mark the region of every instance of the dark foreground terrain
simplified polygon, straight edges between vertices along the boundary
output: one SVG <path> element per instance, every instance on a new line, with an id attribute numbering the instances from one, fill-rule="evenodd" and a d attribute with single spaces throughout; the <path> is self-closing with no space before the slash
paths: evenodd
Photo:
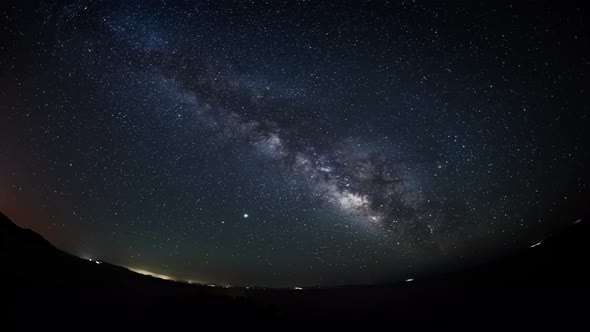
<path id="1" fill-rule="evenodd" d="M 471 330 L 493 329 L 530 330 L 550 326 L 587 330 L 590 303 L 588 244 L 589 224 L 584 219 L 546 240 L 540 245 L 477 267 L 418 279 L 412 282 L 400 282 L 384 285 L 298 290 L 284 290 L 207 287 L 167 281 L 141 275 L 108 263 L 98 264 L 68 254 L 57 249 L 39 235 L 29 230 L 21 229 L 0 213 L 0 275 L 1 322 L 23 327 L 37 325 L 54 328 L 71 327 L 85 329 L 103 326 L 117 330 L 124 325 L 167 329 L 173 326 L 184 326 L 185 330 L 201 330 L 214 328 L 235 327 L 243 331 L 263 328 L 280 330 L 300 328 L 415 330 L 462 327 Z"/>

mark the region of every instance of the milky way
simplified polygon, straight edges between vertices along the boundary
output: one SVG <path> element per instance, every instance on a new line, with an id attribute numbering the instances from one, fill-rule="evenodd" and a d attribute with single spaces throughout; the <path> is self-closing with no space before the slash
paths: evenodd
<path id="1" fill-rule="evenodd" d="M 588 34 L 578 18 L 578 8 L 548 8 L 533 5 L 471 4 L 464 7 L 410 2 L 389 3 L 217 2 L 76 1 L 66 4 L 22 4 L 3 8 L 0 65 L 0 209 L 20 225 L 34 229 L 59 247 L 78 256 L 105 261 L 172 278 L 211 283 L 280 286 L 331 285 L 413 279 L 429 271 L 468 263 L 519 248 L 528 248 L 561 227 L 584 217 L 588 181 L 584 171 L 587 151 Z"/>
<path id="2" fill-rule="evenodd" d="M 190 92 L 183 91 L 174 80 L 162 78 L 164 84 L 170 84 L 172 89 L 178 93 L 172 98 L 177 98 L 193 108 L 199 121 L 210 125 L 214 123 L 217 130 L 228 130 L 236 135 L 236 138 L 244 140 L 272 162 L 287 168 L 294 176 L 301 177 L 319 199 L 332 205 L 343 213 L 352 215 L 360 222 L 378 226 L 390 231 L 396 223 L 402 227 L 413 220 L 420 209 L 421 198 L 402 179 L 393 162 L 375 152 L 367 151 L 357 151 L 348 144 L 344 143 L 341 148 L 330 147 L 327 151 L 318 151 L 311 143 L 299 142 L 297 136 L 292 133 L 290 135 L 273 123 L 245 119 L 237 113 L 229 111 L 214 111 L 212 105 L 197 102 L 198 97 Z"/>

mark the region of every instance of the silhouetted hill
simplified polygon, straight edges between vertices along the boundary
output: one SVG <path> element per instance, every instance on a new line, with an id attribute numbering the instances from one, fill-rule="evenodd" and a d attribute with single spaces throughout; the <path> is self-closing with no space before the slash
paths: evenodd
<path id="1" fill-rule="evenodd" d="M 227 313 L 239 321 L 249 320 L 254 309 L 258 313 L 265 312 L 253 303 L 248 303 L 242 298 L 234 298 L 229 290 L 191 285 L 158 279 L 132 272 L 127 269 L 104 262 L 100 264 L 73 256 L 57 249 L 43 238 L 30 230 L 20 228 L 0 213 L 0 264 L 2 271 L 0 278 L 0 291 L 4 303 L 9 303 L 2 317 L 12 318 L 22 323 L 39 321 L 27 318 L 43 319 L 50 324 L 57 317 L 63 317 L 68 321 L 76 320 L 89 321 L 127 322 L 141 325 L 166 321 L 170 319 L 185 319 L 197 316 L 203 323 L 219 319 Z"/>
<path id="2" fill-rule="evenodd" d="M 520 327 L 527 330 L 551 324 L 563 326 L 588 325 L 584 318 L 588 310 L 589 279 L 587 239 L 590 232 L 588 223 L 584 221 L 574 224 L 538 245 L 481 265 L 467 267 L 448 273 L 419 278 L 411 282 L 397 282 L 392 284 L 308 289 L 304 290 L 276 289 L 214 288 L 166 281 L 134 273 L 124 268 L 105 263 L 98 264 L 72 256 L 57 249 L 35 232 L 21 229 L 0 213 L 0 265 L 2 269 L 0 288 L 3 302 L 9 304 L 2 312 L 1 316 L 23 324 L 38 324 L 60 326 L 66 322 L 81 321 L 96 324 L 130 324 L 150 327 L 182 324 L 202 328 L 210 325 L 222 327 L 285 329 L 296 328 L 337 328 L 410 330 L 427 328 L 458 327 L 475 330 Z"/>

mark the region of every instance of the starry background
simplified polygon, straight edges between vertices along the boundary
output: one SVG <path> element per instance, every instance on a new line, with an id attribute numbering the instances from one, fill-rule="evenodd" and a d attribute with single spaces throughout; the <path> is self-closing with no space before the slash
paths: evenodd
<path id="1" fill-rule="evenodd" d="M 584 170 L 587 159 L 589 36 L 583 8 L 539 2 L 523 5 L 472 3 L 371 2 L 249 1 L 153 1 L 84 1 L 35 3 L 21 2 L 1 4 L 0 59 L 0 208 L 20 225 L 34 229 L 67 252 L 182 279 L 212 283 L 273 286 L 328 285 L 389 281 L 451 266 L 468 264 L 534 243 L 563 226 L 587 215 L 588 180 Z"/>

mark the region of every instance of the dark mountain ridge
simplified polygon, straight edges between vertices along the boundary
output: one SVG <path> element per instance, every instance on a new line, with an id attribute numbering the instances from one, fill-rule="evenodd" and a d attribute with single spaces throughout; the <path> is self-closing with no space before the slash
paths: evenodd
<path id="1" fill-rule="evenodd" d="M 98 263 L 76 257 L 59 250 L 33 231 L 20 228 L 0 213 L 0 290 L 6 307 L 1 316 L 22 323 L 56 323 L 57 316 L 70 322 L 79 321 L 121 322 L 151 327 L 161 324 L 216 324 L 220 326 L 239 326 L 248 325 L 265 328 L 325 327 L 409 329 L 442 327 L 487 328 L 502 326 L 543 326 L 547 324 L 571 325 L 587 323 L 582 319 L 588 310 L 589 278 L 587 240 L 590 231 L 586 222 L 580 221 L 541 243 L 487 263 L 404 282 L 378 285 L 304 289 L 262 289 L 207 287 L 163 280 L 135 273 L 127 269 L 104 262 Z"/>

